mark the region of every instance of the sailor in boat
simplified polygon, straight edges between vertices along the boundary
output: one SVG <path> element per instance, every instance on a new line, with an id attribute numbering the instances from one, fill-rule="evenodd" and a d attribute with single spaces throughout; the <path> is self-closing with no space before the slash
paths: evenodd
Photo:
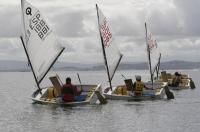
<path id="1" fill-rule="evenodd" d="M 142 91 L 143 93 L 144 88 L 151 89 L 146 86 L 145 85 L 141 80 L 141 76 L 139 75 L 138 75 L 134 77 L 136 77 L 136 80 L 133 85 L 132 94 L 134 91 L 134 95 L 137 96 L 142 96 Z"/>
<path id="2" fill-rule="evenodd" d="M 181 82 L 181 74 L 180 74 L 177 72 L 175 72 L 174 77 L 172 80 L 172 84 L 169 86 L 178 87 Z"/>
<path id="3" fill-rule="evenodd" d="M 76 97 L 80 95 L 82 91 L 80 91 L 82 90 L 78 91 L 76 86 L 71 83 L 71 79 L 72 78 L 68 77 L 66 79 L 66 84 L 64 84 L 61 90 L 62 96 L 62 101 L 67 102 L 71 102 L 76 101 Z"/>

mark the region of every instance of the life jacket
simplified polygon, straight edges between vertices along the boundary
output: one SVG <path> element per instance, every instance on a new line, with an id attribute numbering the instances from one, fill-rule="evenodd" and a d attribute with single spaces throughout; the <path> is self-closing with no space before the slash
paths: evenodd
<path id="1" fill-rule="evenodd" d="M 124 87 L 119 86 L 119 88 L 118 86 L 114 92 L 115 94 L 120 95 L 127 95 L 128 93 L 127 94 L 127 89 Z"/>
<path id="2" fill-rule="evenodd" d="M 74 86 L 71 84 L 65 84 L 64 86 L 63 84 L 62 93 L 62 100 L 67 102 L 71 102 L 74 101 Z"/>
<path id="3" fill-rule="evenodd" d="M 73 102 L 74 100 L 74 96 L 70 94 L 65 94 L 62 96 L 62 100 L 66 102 Z"/>
<path id="4" fill-rule="evenodd" d="M 62 90 L 62 94 L 70 94 L 74 95 L 74 86 L 71 84 L 65 84 L 64 86 L 63 84 Z"/>
<path id="5" fill-rule="evenodd" d="M 135 90 L 136 93 L 141 93 L 142 92 L 144 87 L 144 83 L 141 81 L 136 81 L 136 85 Z"/>

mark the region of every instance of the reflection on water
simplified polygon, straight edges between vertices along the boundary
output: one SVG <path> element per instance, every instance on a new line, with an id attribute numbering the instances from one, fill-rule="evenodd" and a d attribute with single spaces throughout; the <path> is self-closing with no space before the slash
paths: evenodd
<path id="1" fill-rule="evenodd" d="M 189 73 L 195 82 L 197 88 L 193 90 L 174 91 L 175 99 L 173 100 L 167 100 L 167 99 L 151 101 L 123 101 L 109 100 L 107 105 L 92 105 L 73 107 L 61 107 L 53 105 L 49 105 L 33 104 L 29 97 L 35 89 L 35 83 L 31 73 L 22 72 L 6 73 L 0 73 L 0 84 L 1 82 L 0 95 L 0 99 L 1 103 L 0 108 L 0 132 L 10 132 L 14 131 L 21 132 L 42 132 L 46 131 L 51 132 L 60 132 L 64 131 L 69 132 L 103 132 L 101 131 L 110 132 L 130 132 L 134 131 L 139 132 L 158 132 L 162 131 L 169 132 L 179 131 L 184 132 L 197 132 L 200 128 L 200 92 L 199 88 L 200 84 L 199 77 L 200 79 L 200 71 L 181 71 L 184 72 Z M 92 72 L 84 71 L 79 72 L 82 83 L 96 84 L 98 83 L 105 82 L 101 85 L 105 86 L 108 85 L 105 72 L 99 71 Z M 137 74 L 143 75 L 143 80 L 149 80 L 148 71 L 120 71 L 128 78 L 133 78 Z M 77 77 L 75 72 L 58 72 L 62 80 L 68 76 L 72 77 L 73 83 L 79 84 Z M 118 71 L 116 75 L 113 79 L 113 84 L 123 84 L 123 79 Z M 41 85 L 50 85 L 48 78 Z M 48 76 L 56 74 L 55 72 L 51 72 Z"/>

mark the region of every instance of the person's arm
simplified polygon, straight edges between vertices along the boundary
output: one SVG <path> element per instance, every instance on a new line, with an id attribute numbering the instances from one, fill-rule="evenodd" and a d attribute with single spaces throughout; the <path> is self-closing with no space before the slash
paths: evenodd
<path id="1" fill-rule="evenodd" d="M 73 86 L 74 91 L 74 95 L 76 95 L 76 96 L 81 94 L 81 89 L 79 92 L 76 86 Z"/>
<path id="2" fill-rule="evenodd" d="M 77 94 L 78 95 L 80 95 L 82 92 L 82 87 L 79 91 L 77 87 L 76 86 Z"/>
<path id="3" fill-rule="evenodd" d="M 63 93 L 63 91 L 64 85 L 60 88 L 61 96 Z"/>

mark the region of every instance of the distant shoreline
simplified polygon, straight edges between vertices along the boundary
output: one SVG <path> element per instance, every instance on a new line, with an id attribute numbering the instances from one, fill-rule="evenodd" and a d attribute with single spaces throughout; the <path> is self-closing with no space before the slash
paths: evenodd
<path id="1" fill-rule="evenodd" d="M 75 71 L 73 72 L 78 71 L 105 71 L 105 69 L 101 69 L 103 70 L 49 70 L 52 71 L 58 72 L 61 71 Z M 31 70 L 0 70 L 0 72 L 31 72 Z M 159 70 L 161 71 L 176 70 L 181 70 L 179 71 L 184 70 L 199 71 L 200 71 L 200 69 L 162 69 L 164 70 Z M 124 71 L 137 70 L 135 71 L 139 70 L 137 71 L 149 70 L 147 69 L 120 69 L 120 70 Z"/>
<path id="2" fill-rule="evenodd" d="M 86 64 L 78 63 L 57 62 L 56 62 L 54 66 L 50 69 L 56 71 L 101 71 L 105 70 L 105 67 L 103 63 Z M 166 62 L 161 62 L 160 69 L 161 70 L 177 70 L 181 69 L 188 70 L 199 70 L 200 68 L 200 62 L 196 62 L 180 61 L 170 61 Z M 6 61 L 0 60 L 0 72 L 30 72 L 31 70 L 26 61 Z M 121 64 L 120 62 L 118 69 L 121 70 L 148 70 L 148 66 L 146 62 L 137 62 L 139 63 L 133 62 L 122 62 Z"/>

